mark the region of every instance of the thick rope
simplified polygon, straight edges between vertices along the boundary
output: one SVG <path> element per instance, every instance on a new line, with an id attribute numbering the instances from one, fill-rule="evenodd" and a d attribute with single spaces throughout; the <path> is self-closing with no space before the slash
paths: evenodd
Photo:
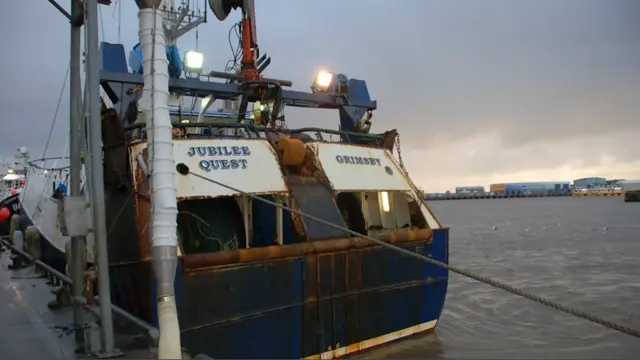
<path id="1" fill-rule="evenodd" d="M 558 310 L 603 326 L 640 339 L 640 331 L 598 317 L 580 310 L 571 308 L 534 294 L 526 292 L 522 290 L 481 275 L 477 275 L 467 270 L 450 265 L 427 257 L 422 255 L 367 235 L 356 232 L 322 219 L 299 211 L 283 205 L 243 191 L 233 187 L 190 171 L 186 165 L 182 164 L 177 164 L 177 171 L 183 175 L 191 174 L 195 177 L 202 179 L 249 197 L 266 203 L 298 215 L 346 232 L 354 236 L 372 241 L 377 244 L 417 259 L 437 266 L 461 275 L 531 300 Z"/>

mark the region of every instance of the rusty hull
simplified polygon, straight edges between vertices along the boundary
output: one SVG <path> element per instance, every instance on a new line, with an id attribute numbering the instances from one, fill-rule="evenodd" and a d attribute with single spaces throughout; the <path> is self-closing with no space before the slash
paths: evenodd
<path id="1" fill-rule="evenodd" d="M 188 272 L 205 271 L 211 267 L 272 260 L 336 252 L 372 247 L 377 245 L 373 241 L 361 238 L 352 237 L 352 238 L 331 239 L 278 246 L 278 245 L 257 248 L 241 249 L 231 252 L 223 252 L 187 255 L 183 258 L 184 270 Z M 433 234 L 430 229 L 421 229 L 419 230 L 409 230 L 386 233 L 375 237 L 382 241 L 393 244 L 400 244 L 417 240 L 432 241 Z"/>
<path id="2" fill-rule="evenodd" d="M 194 264 L 188 255 L 184 257 L 176 285 L 183 346 L 193 353 L 204 353 L 214 358 L 280 358 L 329 358 L 343 356 L 423 331 L 432 330 L 441 314 L 445 299 L 448 279 L 447 271 L 431 264 L 412 259 L 392 250 L 360 240 L 350 239 L 317 241 L 314 251 L 283 258 L 269 257 L 269 250 L 265 249 L 267 261 L 254 261 L 246 257 L 235 264 L 186 269 Z M 430 240 L 388 238 L 399 246 L 443 262 L 448 262 L 448 229 L 434 231 Z"/>

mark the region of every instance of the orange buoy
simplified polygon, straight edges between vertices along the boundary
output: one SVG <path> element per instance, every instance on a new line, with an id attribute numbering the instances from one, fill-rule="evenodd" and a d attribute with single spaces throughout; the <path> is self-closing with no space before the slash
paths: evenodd
<path id="1" fill-rule="evenodd" d="M 15 195 L 17 194 L 17 190 L 13 188 L 10 190 L 11 195 Z"/>
<path id="2" fill-rule="evenodd" d="M 285 165 L 290 166 L 298 166 L 302 164 L 304 160 L 306 153 L 306 148 L 303 142 L 298 139 L 282 138 L 277 141 L 277 146 L 282 152 L 282 161 Z"/>
<path id="3" fill-rule="evenodd" d="M 9 209 L 5 207 L 4 206 L 1 210 L 0 208 L 0 222 L 3 222 L 9 219 L 11 215 L 11 213 Z"/>

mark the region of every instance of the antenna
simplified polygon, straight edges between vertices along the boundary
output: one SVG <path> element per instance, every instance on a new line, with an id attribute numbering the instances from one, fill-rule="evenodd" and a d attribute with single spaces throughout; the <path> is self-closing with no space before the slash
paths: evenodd
<path id="1" fill-rule="evenodd" d="M 181 36 L 207 21 L 206 11 L 190 8 L 191 0 L 181 0 L 179 5 L 176 8 L 174 0 L 163 0 L 161 1 L 155 0 L 158 4 L 158 10 L 162 11 L 164 16 L 164 22 L 163 26 L 167 37 L 167 43 L 175 45 L 175 41 Z M 135 0 L 139 5 L 139 0 Z"/>

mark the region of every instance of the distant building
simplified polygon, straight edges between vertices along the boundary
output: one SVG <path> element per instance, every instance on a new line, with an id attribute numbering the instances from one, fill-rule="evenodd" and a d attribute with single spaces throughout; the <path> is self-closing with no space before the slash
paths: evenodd
<path id="1" fill-rule="evenodd" d="M 465 186 L 461 187 L 456 187 L 455 189 L 455 193 L 459 194 L 460 193 L 482 193 L 486 192 L 483 186 Z"/>
<path id="2" fill-rule="evenodd" d="M 592 177 L 588 178 L 585 178 L 577 179 L 573 181 L 573 188 L 589 188 L 597 186 L 602 186 L 607 184 L 607 180 L 605 178 L 599 177 Z"/>
<path id="3" fill-rule="evenodd" d="M 530 194 L 535 195 L 567 193 L 571 191 L 570 185 L 572 184 L 568 181 L 565 182 L 561 181 L 553 181 L 549 182 L 535 182 L 513 183 L 504 183 L 504 194 L 511 195 L 525 195 Z"/>
<path id="4" fill-rule="evenodd" d="M 505 191 L 505 185 L 504 183 L 500 183 L 498 184 L 491 184 L 490 187 L 490 192 L 497 193 L 504 193 Z"/>

